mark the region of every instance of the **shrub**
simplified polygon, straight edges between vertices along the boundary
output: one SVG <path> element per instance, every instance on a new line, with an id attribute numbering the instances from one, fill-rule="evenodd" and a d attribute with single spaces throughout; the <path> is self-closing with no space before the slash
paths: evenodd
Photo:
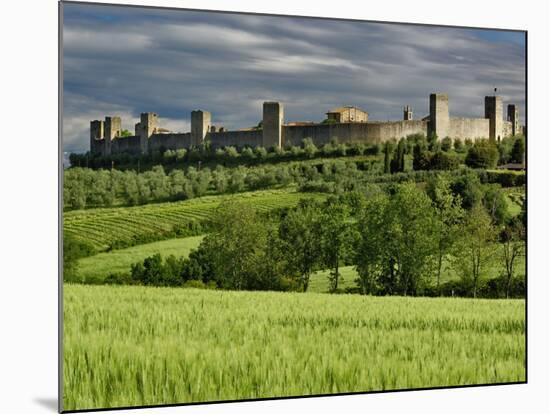
<path id="1" fill-rule="evenodd" d="M 465 161 L 466 165 L 472 168 L 494 168 L 496 164 L 499 157 L 499 153 L 497 148 L 495 144 L 487 140 L 479 140 L 471 147 L 468 150 Z"/>
<path id="2" fill-rule="evenodd" d="M 299 186 L 299 192 L 314 192 L 333 193 L 335 189 L 335 184 L 332 182 L 328 182 L 320 180 L 313 181 L 307 181 Z"/>
<path id="3" fill-rule="evenodd" d="M 317 151 L 317 147 L 313 144 L 313 142 L 311 138 L 306 138 L 302 140 L 302 146 L 304 150 L 304 152 L 307 158 L 312 158 L 316 155 Z"/>
<path id="4" fill-rule="evenodd" d="M 451 154 L 448 154 L 442 151 L 438 151 L 432 156 L 429 162 L 429 170 L 453 170 L 458 168 L 460 163 L 458 157 Z"/>
<path id="5" fill-rule="evenodd" d="M 520 172 L 503 170 L 497 170 L 495 171 L 486 171 L 487 179 L 487 183 L 497 183 L 504 187 L 511 187 L 522 186 L 526 184 L 526 175 L 524 172 Z"/>
<path id="6" fill-rule="evenodd" d="M 211 281 L 207 283 L 205 283 L 201 280 L 195 280 L 191 279 L 193 280 L 187 280 L 182 286 L 185 288 L 207 289 L 214 289 L 217 287 L 215 282 Z"/>
<path id="7" fill-rule="evenodd" d="M 130 274 L 126 272 L 120 272 L 118 273 L 112 273 L 107 276 L 104 281 L 105 284 L 120 285 L 125 285 L 134 284 L 134 282 Z"/>
<path id="8" fill-rule="evenodd" d="M 253 150 L 249 147 L 245 147 L 241 152 L 241 156 L 246 159 L 249 160 L 251 160 L 255 158 L 255 155 Z"/>
<path id="9" fill-rule="evenodd" d="M 445 152 L 447 152 L 452 148 L 453 144 L 452 139 L 449 137 L 445 137 L 441 142 L 441 150 Z"/>
<path id="10" fill-rule="evenodd" d="M 511 152 L 510 157 L 512 162 L 519 163 L 523 163 L 524 159 L 525 151 L 525 144 L 524 139 L 523 137 L 519 137 L 515 139 Z"/>

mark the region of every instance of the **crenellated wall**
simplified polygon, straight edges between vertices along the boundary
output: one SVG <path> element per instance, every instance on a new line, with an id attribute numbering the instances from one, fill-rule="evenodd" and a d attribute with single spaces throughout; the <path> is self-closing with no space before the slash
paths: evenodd
<path id="1" fill-rule="evenodd" d="M 329 124 L 320 124 L 292 126 L 284 126 L 283 131 L 283 146 L 300 145 L 303 139 L 310 138 L 317 146 L 329 143 L 333 138 L 340 142 L 360 142 L 368 144 L 380 143 L 393 138 L 398 139 L 411 134 L 420 133 L 427 135 L 428 121 L 418 120 L 400 121 L 353 123 Z"/>
<path id="2" fill-rule="evenodd" d="M 132 154 L 141 154 L 140 137 L 138 136 L 128 136 L 126 137 L 120 137 L 111 141 L 111 153 L 115 154 L 116 153 L 122 153 L 124 152 Z"/>
<path id="3" fill-rule="evenodd" d="M 450 120 L 450 124 L 448 132 L 448 137 L 453 138 L 468 139 L 485 138 L 489 138 L 489 132 L 490 120 L 486 118 L 464 118 L 452 117 Z"/>
<path id="4" fill-rule="evenodd" d="M 158 127 L 158 115 L 150 112 L 141 114 L 140 121 L 136 126 L 136 136 L 121 137 L 121 123 L 119 117 L 106 117 L 104 121 L 95 120 L 90 122 L 90 149 L 92 153 L 107 155 L 120 152 L 137 153 L 145 153 L 155 150 L 188 148 L 209 141 L 214 148 L 230 146 L 241 147 L 284 147 L 301 145 L 304 138 L 310 138 L 316 146 L 322 146 L 334 139 L 342 143 L 362 142 L 368 144 L 380 143 L 418 133 L 426 135 L 435 132 L 440 140 L 446 137 L 465 139 L 488 138 L 497 140 L 514 134 L 514 130 L 522 131 L 526 129 L 518 124 L 519 114 L 516 105 L 510 104 L 507 108 L 507 120 L 503 119 L 503 108 L 501 96 L 485 96 L 485 118 L 462 118 L 449 116 L 449 100 L 447 94 L 430 94 L 429 101 L 430 115 L 424 119 L 412 120 L 412 108 L 406 106 L 404 110 L 404 120 L 396 121 L 380 121 L 352 122 L 284 125 L 284 106 L 279 102 L 264 102 L 263 109 L 262 128 L 246 130 L 221 131 L 212 125 L 210 112 L 199 110 L 191 112 L 191 131 L 187 133 L 158 133 L 166 130 Z"/>
<path id="5" fill-rule="evenodd" d="M 160 134 L 153 134 L 149 139 L 148 146 L 149 150 L 171 149 L 173 150 L 177 149 L 188 148 L 193 145 L 193 138 L 191 133 L 164 133 Z"/>
<path id="6" fill-rule="evenodd" d="M 211 132 L 206 135 L 205 139 L 210 141 L 212 147 L 217 148 L 227 146 L 234 146 L 238 147 L 251 146 L 249 147 L 263 146 L 263 132 L 262 128 L 257 130 L 241 130 L 217 132 Z"/>

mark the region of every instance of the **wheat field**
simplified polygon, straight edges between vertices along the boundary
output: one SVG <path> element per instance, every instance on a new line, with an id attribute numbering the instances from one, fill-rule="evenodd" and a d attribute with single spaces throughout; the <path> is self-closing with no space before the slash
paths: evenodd
<path id="1" fill-rule="evenodd" d="M 368 297 L 363 296 L 266 292 L 244 292 L 132 286 L 91 286 L 66 284 L 64 288 L 64 409 L 69 410 L 99 407 L 115 407 L 286 396 L 525 381 L 525 320 L 523 300 L 480 300 L 449 298 Z"/>

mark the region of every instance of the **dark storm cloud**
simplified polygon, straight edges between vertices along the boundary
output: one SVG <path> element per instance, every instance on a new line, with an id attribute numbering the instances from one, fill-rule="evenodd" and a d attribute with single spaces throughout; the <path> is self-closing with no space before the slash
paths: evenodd
<path id="1" fill-rule="evenodd" d="M 372 120 L 400 119 L 402 105 L 412 104 L 416 118 L 428 114 L 428 94 L 435 91 L 449 93 L 451 115 L 483 117 L 483 98 L 497 87 L 505 102 L 514 102 L 524 109 L 524 48 L 522 34 L 516 33 L 312 19 L 98 6 L 66 5 L 64 19 L 64 135 L 66 151 L 87 151 L 89 120 L 117 114 L 123 117 L 123 127 L 132 130 L 140 112 L 153 111 L 161 115 L 161 125 L 177 131 L 189 131 L 189 111 L 199 108 L 212 111 L 214 123 L 231 128 L 240 128 L 257 124 L 261 117 L 261 103 L 266 100 L 279 100 L 285 103 L 285 120 L 321 120 L 330 107 L 351 104 L 367 109 Z"/>

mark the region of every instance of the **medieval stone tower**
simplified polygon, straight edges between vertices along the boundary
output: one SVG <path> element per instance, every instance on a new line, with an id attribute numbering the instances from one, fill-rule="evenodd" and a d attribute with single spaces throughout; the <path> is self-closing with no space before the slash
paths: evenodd
<path id="1" fill-rule="evenodd" d="M 516 135 L 520 133 L 519 128 L 519 111 L 518 107 L 514 104 L 508 104 L 507 109 L 507 121 L 511 122 L 512 128 L 512 135 Z"/>
<path id="2" fill-rule="evenodd" d="M 263 118 L 262 123 L 263 129 L 262 144 L 264 148 L 281 147 L 282 143 L 282 137 L 284 113 L 283 105 L 279 102 L 263 102 Z"/>
<path id="3" fill-rule="evenodd" d="M 90 146 L 91 152 L 96 153 L 100 152 L 97 147 L 97 140 L 103 139 L 104 135 L 104 121 L 100 120 L 94 120 L 90 122 Z"/>
<path id="4" fill-rule="evenodd" d="M 155 133 L 158 125 L 158 116 L 156 113 L 149 112 L 145 113 L 140 113 L 140 122 L 135 125 L 135 135 L 139 138 L 140 148 L 142 153 L 147 153 L 148 149 L 148 141 L 151 136 Z"/>
<path id="5" fill-rule="evenodd" d="M 121 118 L 117 116 L 111 117 L 105 117 L 104 126 L 104 136 L 105 140 L 104 153 L 106 155 L 111 155 L 111 141 L 116 138 L 121 136 Z"/>
<path id="6" fill-rule="evenodd" d="M 429 115 L 420 119 L 413 119 L 413 111 L 410 105 L 405 105 L 402 109 L 402 119 L 395 121 L 375 121 L 368 119 L 368 113 L 352 106 L 341 106 L 326 113 L 328 122 L 294 122 L 284 123 L 284 107 L 281 102 L 271 101 L 263 102 L 262 128 L 255 127 L 230 130 L 212 124 L 211 112 L 200 110 L 191 111 L 191 132 L 175 132 L 159 126 L 159 116 L 151 112 L 141 113 L 140 120 L 135 126 L 135 136 L 126 133 L 122 137 L 121 118 L 116 116 L 109 116 L 102 120 L 94 120 L 90 122 L 90 150 L 93 155 L 106 156 L 119 153 L 146 154 L 155 151 L 174 150 L 202 145 L 206 142 L 214 148 L 233 146 L 241 148 L 248 147 L 280 148 L 299 145 L 307 138 L 311 139 L 315 145 L 321 146 L 335 139 L 343 143 L 352 143 L 361 142 L 371 144 L 384 142 L 391 139 L 399 139 L 412 134 L 421 134 L 429 136 L 436 134 L 438 139 L 490 139 L 495 141 L 510 136 L 525 133 L 525 127 L 520 122 L 518 105 L 508 104 L 505 118 L 503 111 L 503 102 L 501 96 L 484 96 L 485 113 L 478 117 L 450 117 L 448 94 L 432 93 L 429 97 Z"/>
<path id="7" fill-rule="evenodd" d="M 196 110 L 191 112 L 191 141 L 193 145 L 198 145 L 202 144 L 207 134 L 211 128 L 211 113 L 207 111 Z"/>
<path id="8" fill-rule="evenodd" d="M 435 133 L 439 139 L 449 136 L 450 130 L 450 121 L 448 99 L 448 94 L 436 94 L 430 94 L 429 106 L 430 112 L 430 117 L 429 134 Z"/>
<path id="9" fill-rule="evenodd" d="M 403 113 L 403 120 L 408 121 L 414 120 L 413 119 L 413 113 L 412 108 L 408 105 L 407 104 L 404 108 Z"/>
<path id="10" fill-rule="evenodd" d="M 485 96 L 485 118 L 489 119 L 489 140 L 500 140 L 503 136 L 503 118 L 502 120 L 503 109 L 502 98 L 499 96 Z"/>

